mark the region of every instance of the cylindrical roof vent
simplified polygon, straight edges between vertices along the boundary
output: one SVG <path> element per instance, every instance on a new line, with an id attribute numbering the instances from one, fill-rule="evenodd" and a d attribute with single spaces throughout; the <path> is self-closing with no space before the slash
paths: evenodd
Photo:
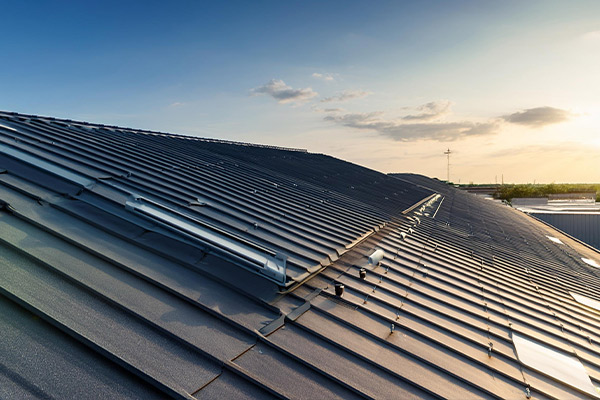
<path id="1" fill-rule="evenodd" d="M 381 260 L 383 259 L 384 255 L 385 254 L 383 250 L 379 249 L 375 251 L 368 257 L 368 260 L 369 264 L 374 265 L 378 265 Z"/>

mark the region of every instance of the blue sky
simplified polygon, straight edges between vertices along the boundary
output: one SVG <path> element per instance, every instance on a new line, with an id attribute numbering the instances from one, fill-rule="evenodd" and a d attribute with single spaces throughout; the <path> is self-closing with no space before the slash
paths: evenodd
<path id="1" fill-rule="evenodd" d="M 502 175 L 511 182 L 600 182 L 600 99 L 600 2 L 506 1 L 403 1 L 141 2 L 31 2 L 3 3 L 0 79 L 0 109 L 186 134 L 305 148 L 326 153 L 386 172 L 414 172 L 445 178 L 445 148 L 453 149 L 451 178 L 456 181 L 491 182 Z"/>

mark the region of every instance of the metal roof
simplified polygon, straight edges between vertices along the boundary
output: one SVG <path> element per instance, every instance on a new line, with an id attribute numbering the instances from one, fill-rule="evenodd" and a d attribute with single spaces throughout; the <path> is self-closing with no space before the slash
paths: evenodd
<path id="1" fill-rule="evenodd" d="M 581 259 L 600 260 L 600 255 L 512 209 L 459 192 L 440 182 L 417 175 L 388 176 L 332 157 L 289 149 L 217 141 L 13 113 L 0 113 L 0 323 L 0 398 L 137 398 L 527 398 L 589 398 L 595 394 L 558 374 L 519 358 L 513 336 L 532 342 L 534 350 L 549 349 L 548 359 L 570 359 L 596 388 L 600 381 L 600 313 L 575 298 L 598 301 L 599 271 Z M 370 265 L 369 258 L 377 248 L 385 253 L 380 263 Z M 344 285 L 343 295 L 336 295 L 335 285 Z M 274 271 L 285 271 L 281 281 Z"/>

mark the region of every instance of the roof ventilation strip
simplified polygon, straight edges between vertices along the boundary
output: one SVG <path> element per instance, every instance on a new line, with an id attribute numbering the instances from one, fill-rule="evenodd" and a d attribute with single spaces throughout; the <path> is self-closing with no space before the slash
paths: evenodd
<path id="1" fill-rule="evenodd" d="M 242 267 L 260 275 L 282 286 L 286 286 L 286 257 L 256 244 L 215 227 L 156 202 L 140 197 L 133 196 L 133 200 L 126 201 L 126 208 L 158 223 L 171 230 L 191 237 L 195 240 L 210 245 L 220 255 Z M 0 143 L 0 153 L 8 156 L 74 183 L 78 184 L 84 187 L 90 187 L 96 183 L 96 179 L 89 177 L 31 153 L 6 144 Z M 122 188 L 118 185 L 103 182 L 103 184 L 128 193 L 127 189 Z"/>
<path id="2" fill-rule="evenodd" d="M 194 239 L 210 245 L 211 248 L 216 249 L 218 254 L 237 264 L 242 267 L 260 275 L 284 287 L 286 283 L 286 257 L 271 250 L 262 247 L 245 239 L 232 234 L 161 204 L 142 197 L 133 196 L 132 200 L 126 201 L 126 208 L 160 224 L 170 230 L 190 236 Z"/>
<path id="3" fill-rule="evenodd" d="M 42 170 L 67 180 L 81 185 L 85 187 L 89 186 L 95 183 L 95 180 L 61 166 L 53 162 L 45 160 L 33 154 L 5 144 L 0 143 L 0 153 L 7 155 L 27 164 L 32 165 Z"/>

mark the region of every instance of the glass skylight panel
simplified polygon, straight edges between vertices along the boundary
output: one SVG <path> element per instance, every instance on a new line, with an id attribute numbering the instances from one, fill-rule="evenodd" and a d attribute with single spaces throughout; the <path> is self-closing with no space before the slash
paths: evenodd
<path id="1" fill-rule="evenodd" d="M 573 292 L 569 292 L 569 293 L 573 298 L 575 300 L 581 304 L 582 304 L 600 311 L 600 301 L 595 300 L 579 294 Z"/>
<path id="2" fill-rule="evenodd" d="M 560 239 L 550 236 L 546 236 L 548 239 L 555 243 L 560 244 L 564 244 Z"/>
<path id="3" fill-rule="evenodd" d="M 591 266 L 596 268 L 600 268 L 600 266 L 595 260 L 587 258 L 582 258 L 584 257 L 580 258 L 587 264 Z"/>
<path id="4" fill-rule="evenodd" d="M 286 285 L 286 258 L 276 254 L 272 256 L 273 251 L 261 247 L 245 239 L 234 235 L 163 205 L 141 197 L 137 197 L 126 202 L 126 207 L 130 210 L 137 212 L 171 229 L 188 235 L 210 245 L 231 260 L 236 262 L 244 267 L 281 285 Z"/>
<path id="5" fill-rule="evenodd" d="M 558 351 L 526 337 L 513 332 L 513 342 L 515 346 L 518 358 L 523 364 L 571 386 L 594 396 L 594 398 L 598 398 L 599 394 L 590 379 L 582 363 L 576 358 Z"/>

